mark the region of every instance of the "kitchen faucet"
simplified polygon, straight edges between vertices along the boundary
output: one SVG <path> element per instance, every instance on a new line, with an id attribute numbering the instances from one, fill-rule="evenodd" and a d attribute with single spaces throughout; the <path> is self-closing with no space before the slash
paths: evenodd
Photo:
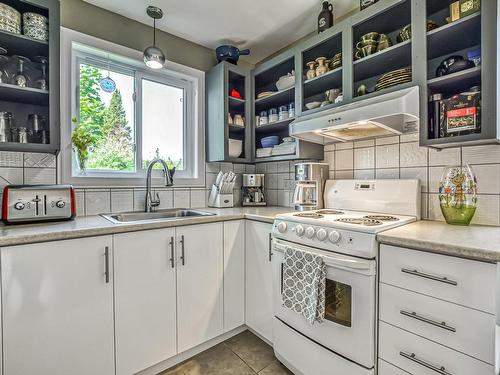
<path id="1" fill-rule="evenodd" d="M 162 164 L 165 180 L 165 186 L 173 186 L 173 177 L 164 160 L 160 158 L 154 158 L 149 164 L 147 169 L 146 186 L 145 212 L 151 212 L 155 211 L 156 207 L 160 205 L 160 200 L 159 195 L 160 194 L 156 193 L 156 198 L 151 191 L 151 176 L 154 165 L 158 163 Z"/>

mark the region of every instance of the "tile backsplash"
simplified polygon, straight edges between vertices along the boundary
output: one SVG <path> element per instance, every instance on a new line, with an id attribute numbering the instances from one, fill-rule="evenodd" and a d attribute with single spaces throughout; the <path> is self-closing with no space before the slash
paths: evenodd
<path id="1" fill-rule="evenodd" d="M 443 220 L 439 205 L 438 186 L 444 166 L 470 163 L 478 181 L 478 209 L 472 223 L 500 226 L 500 145 L 471 146 L 446 149 L 441 151 L 418 146 L 418 133 L 377 139 L 329 145 L 325 147 L 324 162 L 329 164 L 329 175 L 330 179 L 418 178 L 421 182 L 421 195 L 422 217 L 433 220 Z M 267 203 L 272 206 L 291 206 L 292 195 L 294 187 L 294 161 L 258 163 L 256 164 L 206 163 L 205 187 L 188 188 L 175 186 L 171 188 L 155 187 L 154 192 L 160 194 L 161 208 L 182 207 L 198 208 L 205 207 L 210 189 L 219 171 L 234 171 L 237 175 L 236 185 L 233 193 L 236 207 L 241 205 L 240 189 L 243 173 L 266 173 Z M 7 184 L 54 184 L 57 179 L 57 167 L 56 158 L 52 155 L 44 154 L 9 152 L 0 152 L 0 187 Z M 80 216 L 109 212 L 122 212 L 143 209 L 145 197 L 145 187 L 139 186 L 131 188 L 77 188 L 77 210 Z"/>

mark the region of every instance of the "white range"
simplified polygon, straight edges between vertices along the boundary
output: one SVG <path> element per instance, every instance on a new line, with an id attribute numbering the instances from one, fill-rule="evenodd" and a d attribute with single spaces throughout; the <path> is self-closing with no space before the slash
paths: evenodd
<path id="1" fill-rule="evenodd" d="M 328 180 L 325 189 L 325 209 L 278 215 L 274 221 L 273 230 L 274 310 L 273 330 L 274 350 L 277 357 L 296 374 L 313 375 L 327 374 L 332 375 L 373 375 L 376 371 L 376 339 L 377 261 L 378 247 L 376 233 L 412 222 L 420 219 L 420 185 L 418 180 Z M 281 299 L 284 251 L 287 247 L 302 250 L 322 256 L 327 267 L 325 319 L 322 323 L 309 324 L 303 317 L 282 306 Z"/>

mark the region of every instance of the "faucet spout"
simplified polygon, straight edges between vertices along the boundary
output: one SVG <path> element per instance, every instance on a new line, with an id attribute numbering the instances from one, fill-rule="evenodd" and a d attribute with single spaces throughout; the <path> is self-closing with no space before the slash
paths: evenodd
<path id="1" fill-rule="evenodd" d="M 147 169 L 146 182 L 146 191 L 145 208 L 145 212 L 151 212 L 155 210 L 160 204 L 160 200 L 159 195 L 153 196 L 151 189 L 151 177 L 154 166 L 158 163 L 162 165 L 165 181 L 165 186 L 173 186 L 173 177 L 165 161 L 159 158 L 154 158 L 149 164 Z"/>

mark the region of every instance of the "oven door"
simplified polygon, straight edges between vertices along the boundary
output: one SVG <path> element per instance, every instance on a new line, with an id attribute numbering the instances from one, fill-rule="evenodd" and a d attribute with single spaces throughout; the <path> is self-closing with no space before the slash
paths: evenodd
<path id="1" fill-rule="evenodd" d="M 274 302 L 274 312 L 276 317 L 305 336 L 342 356 L 367 368 L 373 368 L 375 363 L 376 279 L 376 261 L 358 258 L 299 245 L 274 238 L 273 242 Z M 289 247 L 322 256 L 327 266 L 325 320 L 321 323 L 309 324 L 304 317 L 282 306 L 282 287 L 284 260 L 284 250 Z"/>

